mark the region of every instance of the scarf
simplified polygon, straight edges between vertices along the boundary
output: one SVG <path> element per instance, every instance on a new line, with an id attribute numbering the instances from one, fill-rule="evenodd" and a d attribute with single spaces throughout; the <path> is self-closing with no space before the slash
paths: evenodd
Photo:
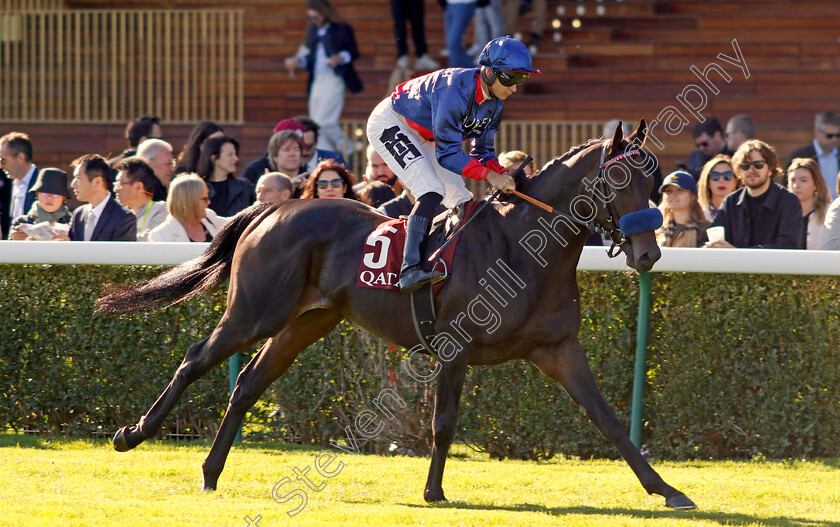
<path id="1" fill-rule="evenodd" d="M 28 216 L 33 220 L 32 223 L 35 224 L 43 222 L 54 222 L 70 216 L 71 214 L 69 208 L 64 204 L 56 211 L 51 213 L 44 210 L 36 201 L 30 210 Z"/>

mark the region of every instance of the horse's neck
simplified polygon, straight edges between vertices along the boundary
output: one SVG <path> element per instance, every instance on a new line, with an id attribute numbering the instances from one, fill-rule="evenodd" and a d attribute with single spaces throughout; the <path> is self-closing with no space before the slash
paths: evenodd
<path id="1" fill-rule="evenodd" d="M 587 228 L 570 220 L 572 201 L 579 196 L 592 196 L 591 187 L 598 174 L 600 154 L 598 148 L 588 148 L 563 162 L 558 161 L 546 167 L 545 171 L 537 177 L 525 181 L 521 188 L 523 193 L 550 205 L 566 216 L 550 214 L 519 198 L 513 198 L 513 205 L 502 207 L 503 218 L 498 226 L 509 240 L 512 251 L 522 253 L 523 249 L 536 259 L 534 244 L 545 242 L 544 248 L 540 249 L 540 258 L 550 263 L 555 272 L 557 265 L 575 267 L 589 232 Z"/>

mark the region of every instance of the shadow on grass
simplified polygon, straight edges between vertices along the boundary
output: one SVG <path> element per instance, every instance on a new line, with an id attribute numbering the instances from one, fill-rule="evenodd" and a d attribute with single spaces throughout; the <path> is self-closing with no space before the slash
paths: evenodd
<path id="1" fill-rule="evenodd" d="M 459 502 L 443 502 L 430 504 L 403 503 L 398 505 L 414 508 L 442 508 L 484 510 L 504 510 L 516 512 L 539 512 L 556 516 L 575 515 L 587 515 L 626 516 L 643 519 L 690 519 L 716 522 L 722 525 L 740 525 L 759 524 L 777 527 L 808 527 L 812 526 L 829 527 L 840 527 L 840 522 L 786 517 L 763 517 L 744 514 L 737 514 L 717 512 L 705 512 L 700 510 L 686 511 L 661 510 L 657 511 L 621 508 L 602 508 L 582 506 L 576 507 L 546 507 L 539 505 L 526 504 L 507 506 L 497 506 Z"/>

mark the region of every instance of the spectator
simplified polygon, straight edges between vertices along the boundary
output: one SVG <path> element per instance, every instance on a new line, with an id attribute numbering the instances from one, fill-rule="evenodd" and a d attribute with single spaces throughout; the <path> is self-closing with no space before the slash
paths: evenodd
<path id="1" fill-rule="evenodd" d="M 289 177 L 293 185 L 293 198 L 299 198 L 306 181 L 308 174 L 302 171 L 301 164 L 301 154 L 303 150 L 303 141 L 299 134 L 291 130 L 287 130 L 274 134 L 269 141 L 268 148 L 268 153 L 272 171 L 278 171 Z"/>
<path id="2" fill-rule="evenodd" d="M 504 152 L 499 155 L 499 162 L 504 168 L 512 173 L 517 169 L 518 169 L 528 156 L 528 154 L 522 151 L 516 150 Z M 534 160 L 532 159 L 523 169 L 523 173 L 527 178 L 531 178 L 537 174 L 536 167 Z"/>
<path id="3" fill-rule="evenodd" d="M 167 210 L 165 201 L 153 201 L 153 193 L 151 189 L 156 186 L 157 179 L 151 166 L 141 156 L 132 156 L 121 161 L 116 167 L 118 171 L 114 191 L 119 202 L 130 209 L 136 217 L 136 232 L 138 241 L 145 241 L 150 230 L 162 223 L 166 219 Z"/>
<path id="4" fill-rule="evenodd" d="M 253 185 L 245 179 L 233 177 L 238 161 L 239 142 L 232 138 L 225 136 L 207 139 L 201 149 L 198 166 L 198 175 L 207 182 L 210 189 L 211 202 L 209 207 L 220 216 L 227 217 L 232 216 L 251 205 L 256 199 Z"/>
<path id="5" fill-rule="evenodd" d="M 753 121 L 746 115 L 740 114 L 730 118 L 727 122 L 725 130 L 726 147 L 729 152 L 734 152 L 746 141 L 755 137 L 755 127 Z"/>
<path id="6" fill-rule="evenodd" d="M 388 166 L 379 153 L 377 153 L 372 144 L 368 144 L 366 151 L 367 159 L 366 175 L 365 179 L 367 183 L 375 181 L 383 182 L 391 188 L 395 196 L 401 193 L 403 189 L 402 184 L 392 170 Z"/>
<path id="7" fill-rule="evenodd" d="M 163 134 L 159 122 L 159 118 L 154 116 L 142 116 L 127 124 L 125 132 L 125 138 L 129 147 L 119 155 L 107 161 L 111 167 L 115 167 L 119 162 L 128 157 L 136 155 L 139 144 L 148 139 L 163 139 Z"/>
<path id="8" fill-rule="evenodd" d="M 22 216 L 31 210 L 36 197 L 31 191 L 38 179 L 38 169 L 33 163 L 33 147 L 28 135 L 20 132 L 12 132 L 0 137 L 0 172 L 5 171 L 5 175 L 0 178 L 0 225 L 0 239 L 4 239 L 9 231 L 11 219 Z"/>
<path id="9" fill-rule="evenodd" d="M 174 175 L 176 164 L 174 159 L 172 146 L 168 142 L 158 139 L 148 139 L 140 144 L 136 156 L 142 158 L 147 161 L 153 170 L 156 181 L 153 191 L 153 201 L 165 201 L 168 188 Z"/>
<path id="10" fill-rule="evenodd" d="M 830 205 L 826 214 L 825 224 L 825 228 L 822 239 L 820 249 L 825 250 L 840 250 L 840 198 L 836 198 Z M 840 194 L 840 183 L 839 181 L 836 189 Z"/>
<path id="11" fill-rule="evenodd" d="M 227 221 L 228 218 L 219 217 L 214 211 L 208 208 L 210 201 L 208 187 L 204 180 L 195 174 L 188 173 L 175 178 L 169 189 L 167 204 L 169 215 L 165 221 L 149 233 L 148 241 L 155 242 L 210 242 Z"/>
<path id="12" fill-rule="evenodd" d="M 741 182 L 735 175 L 731 163 L 731 158 L 723 154 L 717 154 L 703 166 L 698 184 L 698 200 L 701 208 L 709 221 L 714 221 L 718 213 L 724 198 L 731 193 L 741 187 Z"/>
<path id="13" fill-rule="evenodd" d="M 773 182 L 772 178 L 780 172 L 775 150 L 769 145 L 759 140 L 749 140 L 741 145 L 732 158 L 732 164 L 737 176 L 746 185 L 725 198 L 714 222 L 714 226 L 723 226 L 725 230 L 725 240 L 706 243 L 706 247 L 800 248 L 800 229 L 802 210 L 798 199 L 783 187 Z"/>
<path id="14" fill-rule="evenodd" d="M 315 149 L 319 127 L 315 122 L 305 117 L 297 117 L 293 119 L 285 119 L 277 123 L 274 129 L 274 134 L 284 131 L 293 131 L 300 139 L 297 149 L 301 151 L 297 169 L 290 167 L 291 159 L 288 160 L 289 166 L 281 171 L 291 177 L 311 171 L 317 166 L 317 162 L 324 159 L 336 159 L 340 164 L 345 164 L 343 156 L 337 152 Z M 242 176 L 255 184 L 259 177 L 268 172 L 280 170 L 275 159 L 277 153 L 272 154 L 270 147 L 263 156 L 249 164 Z M 282 136 L 283 143 L 289 143 L 282 147 L 287 154 L 295 149 L 287 135 Z"/>
<path id="15" fill-rule="evenodd" d="M 396 197 L 391 187 L 385 183 L 375 180 L 368 182 L 362 191 L 359 195 L 359 200 L 375 208 L 377 208 Z"/>
<path id="16" fill-rule="evenodd" d="M 256 190 L 257 202 L 268 202 L 275 201 L 282 202 L 290 199 L 293 191 L 291 180 L 283 174 L 278 172 L 269 172 L 260 177 L 256 186 Z"/>
<path id="17" fill-rule="evenodd" d="M 358 200 L 357 196 L 353 190 L 353 185 L 355 182 L 355 177 L 342 165 L 333 160 L 326 160 L 318 164 L 317 168 L 313 171 L 306 184 L 301 199 L 319 199 L 344 198 Z"/>
<path id="18" fill-rule="evenodd" d="M 342 153 L 330 150 L 317 149 L 316 146 L 319 139 L 320 131 L 320 126 L 313 120 L 305 116 L 297 116 L 293 118 L 303 126 L 303 148 L 301 156 L 302 172 L 310 172 L 314 170 L 319 162 L 328 159 L 333 159 L 351 169 L 350 165 L 346 161 Z"/>
<path id="19" fill-rule="evenodd" d="M 429 54 L 425 35 L 424 20 L 424 2 L 415 0 L 390 0 L 391 12 L 393 18 L 395 39 L 397 50 L 397 68 L 409 68 L 409 60 L 406 22 L 410 22 L 416 58 L 414 66 L 415 70 L 430 71 L 439 69 L 440 65 Z"/>
<path id="20" fill-rule="evenodd" d="M 502 0 L 485 0 L 481 2 L 477 2 L 475 13 L 473 19 L 473 44 L 469 51 L 470 56 L 476 57 L 489 41 L 505 34 L 502 15 Z M 436 66 L 430 70 L 439 69 Z"/>
<path id="21" fill-rule="evenodd" d="M 695 126 L 693 133 L 694 141 L 697 149 L 689 155 L 686 165 L 687 171 L 693 175 L 696 181 L 699 180 L 701 168 L 713 157 L 718 154 L 732 155 L 732 152 L 728 150 L 719 121 L 713 117 L 709 117 Z"/>
<path id="22" fill-rule="evenodd" d="M 79 200 L 87 203 L 76 209 L 71 220 L 69 236 L 61 239 L 77 241 L 136 241 L 136 217 L 132 211 L 116 202 L 111 195 L 114 178 L 111 168 L 101 155 L 87 154 L 73 161 L 71 165 L 75 169 L 71 187 Z"/>
<path id="23" fill-rule="evenodd" d="M 198 163 L 200 156 L 201 148 L 206 140 L 211 138 L 224 136 L 224 130 L 219 125 L 212 121 L 202 121 L 192 130 L 183 149 L 178 156 L 174 173 L 177 174 L 188 172 L 189 173 L 196 173 L 198 169 Z"/>
<path id="24" fill-rule="evenodd" d="M 529 10 L 533 10 L 533 17 L 530 29 L 530 36 L 526 43 L 530 46 L 535 46 L 541 42 L 543 33 L 545 28 L 546 8 L 547 0 L 506 0 L 504 8 L 505 34 L 512 35 L 516 33 L 517 20 Z"/>
<path id="25" fill-rule="evenodd" d="M 288 69 L 303 68 L 309 72 L 308 91 L 308 114 L 321 128 L 322 134 L 317 145 L 320 149 L 343 151 L 345 146 L 344 137 L 339 121 L 343 108 L 346 88 L 355 94 L 363 90 L 363 84 L 353 65 L 353 61 L 359 58 L 359 52 L 353 31 L 326 0 L 308 0 L 307 17 L 310 23 L 305 45 L 301 47 L 296 56 L 287 58 L 285 64 Z"/>
<path id="26" fill-rule="evenodd" d="M 448 55 L 448 68 L 471 68 L 476 66 L 476 62 L 467 52 L 463 45 L 463 38 L 468 26 L 474 15 L 477 5 L 477 0 L 447 0 L 445 4 L 445 32 Z"/>
<path id="27" fill-rule="evenodd" d="M 663 198 L 659 208 L 663 215 L 663 225 L 657 232 L 657 244 L 664 247 L 701 247 L 707 240 L 706 229 L 711 226 L 711 222 L 707 221 L 697 199 L 697 185 L 692 175 L 683 171 L 675 171 L 666 177 L 660 189 Z"/>
<path id="28" fill-rule="evenodd" d="M 26 215 L 19 216 L 12 221 L 9 239 L 14 240 L 22 240 L 30 238 L 22 225 L 34 225 L 47 222 L 52 226 L 63 223 L 69 229 L 71 213 L 65 202 L 69 196 L 67 176 L 65 172 L 55 168 L 47 168 L 40 171 L 35 184 L 30 191 L 37 196 L 37 200 Z"/>
<path id="29" fill-rule="evenodd" d="M 838 171 L 840 171 L 840 130 L 840 117 L 835 112 L 827 111 L 816 114 L 814 122 L 814 140 L 810 144 L 797 148 L 791 153 L 789 165 L 796 158 L 814 158 L 818 163 L 827 187 L 830 191 L 832 199 L 836 199 L 838 195 L 836 191 L 838 180 Z"/>
<path id="30" fill-rule="evenodd" d="M 401 216 L 409 216 L 415 204 L 415 199 L 405 187 L 402 192 L 402 193 L 396 197 L 384 203 L 378 207 L 378 211 L 392 218 L 398 218 Z M 435 212 L 437 214 L 446 210 L 441 204 Z"/>
<path id="31" fill-rule="evenodd" d="M 788 190 L 798 198 L 802 209 L 802 219 L 800 237 L 802 244 L 800 248 L 812 250 L 819 249 L 824 232 L 826 212 L 831 201 L 830 195 L 816 161 L 809 158 L 794 158 L 787 171 Z"/>

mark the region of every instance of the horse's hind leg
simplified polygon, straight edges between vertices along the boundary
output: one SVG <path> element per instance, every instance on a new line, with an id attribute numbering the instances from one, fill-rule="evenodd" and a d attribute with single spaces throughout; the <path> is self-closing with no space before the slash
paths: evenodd
<path id="1" fill-rule="evenodd" d="M 645 489 L 650 494 L 658 494 L 666 498 L 666 506 L 678 509 L 692 509 L 697 506 L 681 492 L 667 484 L 651 467 L 631 441 L 626 431 L 599 391 L 582 346 L 575 337 L 557 348 L 542 348 L 532 351 L 528 358 L 542 371 L 550 377 L 560 382 L 574 401 L 582 407 L 601 433 L 613 443 L 634 472 Z"/>
<path id="2" fill-rule="evenodd" d="M 160 429 L 165 418 L 188 386 L 212 368 L 222 362 L 234 353 L 254 344 L 259 339 L 249 330 L 245 330 L 245 326 L 239 326 L 226 315 L 209 337 L 191 345 L 170 383 L 151 407 L 136 425 L 121 428 L 113 438 L 114 448 L 118 451 L 126 451 L 135 447 L 145 440 L 155 436 Z"/>
<path id="3" fill-rule="evenodd" d="M 438 362 L 442 365 L 441 372 L 437 379 L 434 416 L 433 421 L 433 443 L 430 468 L 424 493 L 424 499 L 428 502 L 442 501 L 446 500 L 442 487 L 442 480 L 447 454 L 455 435 L 458 409 L 467 367 L 466 351 L 461 351 L 451 362 Z"/>
<path id="4" fill-rule="evenodd" d="M 337 313 L 325 310 L 314 310 L 301 315 L 277 335 L 268 341 L 238 376 L 235 388 L 210 452 L 202 467 L 204 479 L 203 490 L 215 490 L 217 482 L 236 434 L 241 425 L 246 413 L 256 402 L 272 382 L 285 372 L 294 361 L 297 355 L 309 345 L 329 332 L 343 318 Z"/>

